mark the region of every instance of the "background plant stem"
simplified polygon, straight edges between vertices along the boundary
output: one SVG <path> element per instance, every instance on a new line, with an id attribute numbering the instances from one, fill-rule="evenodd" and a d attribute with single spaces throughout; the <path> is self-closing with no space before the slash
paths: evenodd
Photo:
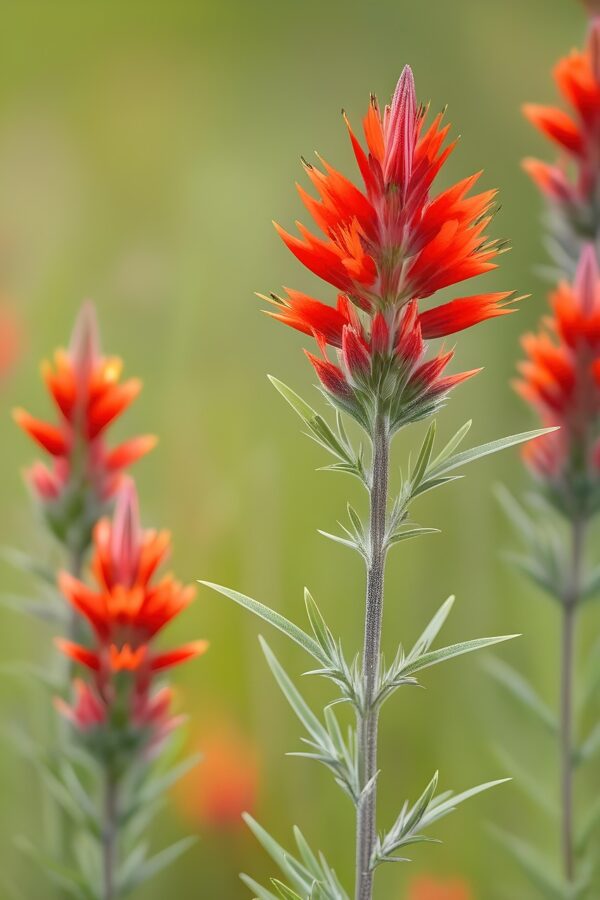
<path id="1" fill-rule="evenodd" d="M 572 522 L 571 571 L 563 599 L 561 672 L 560 752 L 561 762 L 561 834 L 563 865 L 565 880 L 570 884 L 575 881 L 575 869 L 573 823 L 573 808 L 574 804 L 573 789 L 574 765 L 573 761 L 574 743 L 573 704 L 575 644 L 577 609 L 581 594 L 581 585 L 583 550 L 585 540 L 586 526 L 584 519 L 578 517 Z"/>
<path id="2" fill-rule="evenodd" d="M 386 513 L 389 473 L 389 453 L 390 445 L 389 424 L 385 415 L 380 412 L 376 418 L 373 437 L 373 454 L 370 493 L 370 553 L 367 578 L 365 627 L 363 659 L 364 706 L 358 722 L 362 789 L 372 781 L 370 790 L 365 793 L 359 802 L 357 814 L 356 879 L 356 900 L 371 900 L 373 876 L 371 868 L 371 859 L 376 839 L 376 785 L 374 781 L 377 771 L 378 712 L 373 703 L 379 669 L 384 591 Z"/>
<path id="3" fill-rule="evenodd" d="M 117 837 L 118 833 L 118 782 L 113 772 L 108 770 L 105 777 L 104 790 L 104 800 L 102 846 L 103 889 L 102 900 L 116 900 Z"/>

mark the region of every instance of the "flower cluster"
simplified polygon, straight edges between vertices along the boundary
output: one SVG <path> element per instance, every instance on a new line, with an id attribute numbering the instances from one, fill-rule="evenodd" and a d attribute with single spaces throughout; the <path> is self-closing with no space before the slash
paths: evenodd
<path id="1" fill-rule="evenodd" d="M 365 151 L 346 120 L 355 157 L 365 186 L 362 190 L 324 161 L 322 170 L 305 163 L 305 169 L 320 198 L 316 200 L 299 187 L 300 195 L 324 237 L 317 236 L 298 223 L 300 239 L 276 227 L 287 246 L 308 269 L 342 292 L 336 309 L 298 292 L 288 291 L 285 299 L 273 294 L 269 298 L 276 306 L 273 317 L 316 338 L 325 360 L 309 355 L 323 386 L 333 400 L 361 421 L 365 419 L 365 395 L 390 397 L 390 405 L 404 411 L 395 417 L 400 425 L 427 415 L 452 386 L 472 373 L 444 379 L 441 374 L 453 354 L 446 352 L 424 364 L 424 338 L 436 338 L 459 332 L 487 319 L 509 312 L 510 295 L 504 292 L 461 297 L 422 312 L 419 302 L 443 289 L 493 269 L 502 245 L 486 237 L 495 191 L 469 195 L 479 176 L 473 175 L 432 197 L 431 186 L 455 144 L 445 145 L 448 128 L 438 114 L 428 129 L 424 128 L 425 113 L 417 104 L 412 71 L 405 67 L 391 103 L 382 113 L 374 97 L 364 121 Z M 328 345 L 338 349 L 338 365 L 327 360 L 324 353 Z"/>
<path id="2" fill-rule="evenodd" d="M 570 272 L 574 270 L 583 242 L 594 241 L 600 247 L 600 161 L 598 153 L 600 138 L 600 15 L 600 9 L 590 9 L 591 17 L 587 45 L 583 50 L 575 50 L 559 61 L 554 70 L 554 77 L 559 91 L 571 109 L 570 114 L 559 108 L 527 103 L 524 108 L 525 116 L 559 148 L 561 155 L 556 163 L 548 163 L 530 157 L 524 161 L 524 167 L 548 201 L 552 242 L 551 249 L 560 266 Z"/>
<path id="3" fill-rule="evenodd" d="M 114 357 L 104 357 L 101 352 L 95 312 L 92 304 L 85 304 L 75 325 L 69 351 L 56 351 L 54 366 L 45 361 L 42 368 L 43 378 L 59 413 L 59 424 L 52 424 L 35 418 L 23 409 L 15 410 L 14 417 L 19 426 L 52 457 L 51 467 L 37 461 L 27 472 L 27 480 L 34 494 L 41 503 L 48 523 L 54 534 L 74 553 L 82 554 L 89 544 L 92 529 L 118 491 L 121 483 L 123 470 L 151 450 L 157 441 L 150 435 L 135 437 L 112 449 L 107 448 L 105 438 L 107 429 L 129 406 L 142 388 L 138 378 L 120 382 L 121 360 Z"/>
<path id="4" fill-rule="evenodd" d="M 516 383 L 517 392 L 537 411 L 543 424 L 550 426 L 559 425 L 561 429 L 525 446 L 525 459 L 538 477 L 547 482 L 566 503 L 577 508 L 594 494 L 600 480 L 600 440 L 597 433 L 600 420 L 600 273 L 594 248 L 589 244 L 583 250 L 574 282 L 562 281 L 550 298 L 552 315 L 544 318 L 539 333 L 525 335 L 522 342 L 528 358 L 520 366 L 520 378 Z"/>
<path id="5" fill-rule="evenodd" d="M 171 691 L 167 687 L 155 690 L 154 681 L 158 673 L 204 652 L 207 646 L 205 641 L 196 641 L 166 652 L 157 652 L 154 641 L 159 632 L 193 600 L 194 588 L 182 586 L 170 574 L 156 580 L 155 573 L 168 554 L 170 547 L 169 533 L 140 529 L 137 497 L 133 483 L 126 479 L 118 494 L 113 522 L 103 518 L 95 528 L 92 570 L 97 587 L 93 589 L 66 572 L 59 574 L 59 588 L 72 606 L 89 625 L 90 641 L 82 644 L 62 639 L 57 642 L 61 650 L 90 673 L 91 680 L 76 679 L 75 684 L 75 703 L 71 706 L 59 699 L 59 708 L 89 740 L 94 751 L 111 755 L 142 749 L 146 754 L 156 753 L 167 735 L 180 721 L 170 713 Z"/>

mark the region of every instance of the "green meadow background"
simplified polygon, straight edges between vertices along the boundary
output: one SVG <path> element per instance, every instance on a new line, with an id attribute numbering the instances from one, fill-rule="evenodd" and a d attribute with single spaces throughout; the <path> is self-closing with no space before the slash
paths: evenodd
<path id="1" fill-rule="evenodd" d="M 518 165 L 523 155 L 548 152 L 519 114 L 522 101 L 554 99 L 549 69 L 558 56 L 582 41 L 584 18 L 577 2 L 537 0 L 372 3 L 256 0 L 131 2 L 2 1 L 0 37 L 0 288 L 22 318 L 26 338 L 18 367 L 0 390 L 0 541 L 46 558 L 51 555 L 19 475 L 36 451 L 9 420 L 16 403 L 42 415 L 50 409 L 39 379 L 38 362 L 66 341 L 81 299 L 91 296 L 97 304 L 106 350 L 124 357 L 127 373 L 143 377 L 145 391 L 115 430 L 115 437 L 150 431 L 161 437 L 158 448 L 136 468 L 145 522 L 173 530 L 173 568 L 184 581 L 206 578 L 238 588 L 300 621 L 303 617 L 302 586 L 308 585 L 348 648 L 360 646 L 364 579 L 359 561 L 317 534 L 333 528 L 355 486 L 341 477 L 314 471 L 326 460 L 265 378 L 272 372 L 318 404 L 314 376 L 301 351 L 309 341 L 264 318 L 253 292 L 297 286 L 331 301 L 335 294 L 301 269 L 278 239 L 270 219 L 290 226 L 302 210 L 293 183 L 303 177 L 299 158 L 316 150 L 347 173 L 355 172 L 340 112 L 342 105 L 358 128 L 371 91 L 386 101 L 405 62 L 413 65 L 420 99 L 443 108 L 461 140 L 439 183 L 444 185 L 483 167 L 482 187 L 499 187 L 502 209 L 492 225 L 494 236 L 510 239 L 514 249 L 475 288 L 532 293 L 517 315 L 483 325 L 459 337 L 454 370 L 484 366 L 482 374 L 457 390 L 438 422 L 442 438 L 473 417 L 472 442 L 528 428 L 533 422 L 510 388 L 521 335 L 544 311 L 546 286 L 535 268 L 543 261 L 539 199 Z M 448 642 L 486 634 L 522 632 L 523 637 L 499 652 L 529 675 L 552 704 L 557 694 L 557 614 L 551 604 L 507 568 L 501 553 L 514 542 L 492 492 L 499 481 L 520 493 L 528 484 L 516 451 L 467 469 L 466 478 L 422 500 L 416 510 L 421 524 L 440 526 L 441 534 L 399 547 L 390 559 L 384 645 L 411 642 L 448 593 L 458 600 L 445 634 Z M 208 637 L 210 653 L 173 674 L 198 744 L 217 723 L 229 722 L 260 763 L 255 815 L 285 844 L 296 822 L 351 886 L 354 838 L 351 808 L 326 771 L 284 753 L 299 748 L 300 727 L 277 690 L 257 644 L 259 629 L 297 676 L 307 664 L 301 653 L 225 599 L 201 589 L 196 605 L 171 627 L 168 641 Z M 383 711 L 380 823 L 391 822 L 406 795 L 415 798 L 438 767 L 441 787 L 462 788 L 511 773 L 500 747 L 541 778 L 549 798 L 555 796 L 553 743 L 509 705 L 473 655 L 426 673 L 423 690 L 400 691 Z M 557 856 L 553 825 L 513 782 L 464 806 L 435 829 L 443 844 L 415 848 L 412 862 L 379 871 L 376 896 L 400 900 L 419 872 L 466 878 L 479 900 L 527 900 L 536 896 L 489 834 L 489 822 L 523 833 Z M 52 891 L 14 844 L 20 834 L 42 845 L 46 809 L 35 771 L 4 733 L 18 726 L 43 735 L 51 716 L 47 694 L 4 673 L 0 681 L 0 797 L 0 897 L 47 898 Z M 154 846 L 197 830 L 198 845 L 136 896 L 240 899 L 249 895 L 236 876 L 242 869 L 263 880 L 276 872 L 244 827 L 217 828 L 183 814 L 176 795 L 159 814 L 152 836 Z M 8 609 L 0 610 L 0 663 L 52 660 L 52 631 Z M 0 591 L 31 591 L 31 583 L 1 562 Z M 305 691 L 317 706 L 328 698 L 327 685 L 304 679 Z M 585 640 L 600 627 L 597 612 L 586 612 Z M 592 796 L 600 784 L 591 774 L 580 799 Z M 419 433 L 396 447 L 395 465 Z"/>

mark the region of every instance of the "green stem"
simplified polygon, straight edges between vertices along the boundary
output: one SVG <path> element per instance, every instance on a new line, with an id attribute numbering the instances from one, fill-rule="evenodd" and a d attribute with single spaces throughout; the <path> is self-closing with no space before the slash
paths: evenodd
<path id="1" fill-rule="evenodd" d="M 104 791 L 104 799 L 102 839 L 102 867 L 103 877 L 102 900 L 116 900 L 117 896 L 116 879 L 118 856 L 117 840 L 118 836 L 118 780 L 109 769 L 105 774 Z"/>
<path id="2" fill-rule="evenodd" d="M 386 529 L 390 439 L 388 419 L 380 412 L 376 419 L 373 436 L 373 454 L 370 490 L 370 552 L 367 578 L 365 628 L 363 658 L 363 706 L 358 722 L 362 795 L 357 808 L 356 853 L 356 881 L 355 900 L 372 900 L 373 872 L 371 865 L 376 839 L 376 788 L 378 736 L 378 710 L 374 702 L 379 670 L 384 592 L 384 578 L 386 554 L 385 534 Z"/>
<path id="3" fill-rule="evenodd" d="M 568 583 L 563 598 L 561 669 L 560 750 L 561 784 L 561 836 L 563 869 L 567 884 L 573 884 L 575 880 L 574 827 L 574 738 L 573 705 L 575 649 L 577 610 L 581 595 L 582 567 L 586 528 L 586 522 L 578 516 L 572 524 L 571 569 Z"/>

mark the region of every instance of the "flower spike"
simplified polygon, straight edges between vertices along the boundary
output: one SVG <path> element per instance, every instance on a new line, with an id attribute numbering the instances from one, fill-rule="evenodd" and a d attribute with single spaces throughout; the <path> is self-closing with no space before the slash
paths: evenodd
<path id="1" fill-rule="evenodd" d="M 106 433 L 111 424 L 125 411 L 141 390 L 141 382 L 137 379 L 119 382 L 122 366 L 120 359 L 105 357 L 101 353 L 99 331 L 94 306 L 86 301 L 81 310 L 75 324 L 68 351 L 58 350 L 55 354 L 54 365 L 46 361 L 42 367 L 43 379 L 58 411 L 58 421 L 56 425 L 38 419 L 21 409 L 14 410 L 15 422 L 52 458 L 49 466 L 38 461 L 26 472 L 26 479 L 44 511 L 46 519 L 54 533 L 75 554 L 82 554 L 90 543 L 92 526 L 106 511 L 120 488 L 124 469 L 149 452 L 156 445 L 156 438 L 149 435 L 132 438 L 111 451 L 106 444 Z"/>

